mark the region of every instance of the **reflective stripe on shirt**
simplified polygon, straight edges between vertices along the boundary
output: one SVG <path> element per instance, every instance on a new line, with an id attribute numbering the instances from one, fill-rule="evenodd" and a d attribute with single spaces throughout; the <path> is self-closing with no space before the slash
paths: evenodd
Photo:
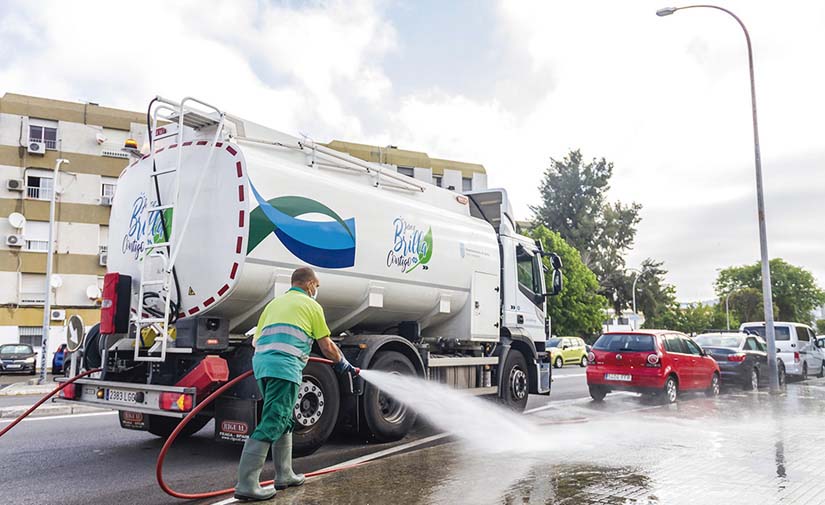
<path id="1" fill-rule="evenodd" d="M 273 343 L 265 344 L 257 346 L 255 350 L 255 354 L 271 351 L 277 351 L 297 357 L 305 361 L 308 359 L 308 355 L 296 347 L 282 342 L 275 342 Z"/>
<path id="2" fill-rule="evenodd" d="M 260 338 L 271 335 L 278 334 L 284 334 L 292 336 L 305 343 L 311 343 L 311 338 L 302 330 L 292 325 L 286 324 L 276 324 L 278 323 L 267 326 L 260 334 Z"/>

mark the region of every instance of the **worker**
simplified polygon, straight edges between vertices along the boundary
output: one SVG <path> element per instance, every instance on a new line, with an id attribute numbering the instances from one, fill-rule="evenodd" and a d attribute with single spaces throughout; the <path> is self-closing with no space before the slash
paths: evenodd
<path id="1" fill-rule="evenodd" d="M 241 500 L 266 500 L 272 498 L 278 489 L 303 485 L 305 476 L 292 471 L 292 440 L 293 412 L 302 378 L 302 372 L 307 362 L 313 341 L 317 343 L 323 355 L 334 362 L 333 368 L 340 374 L 357 374 L 356 370 L 346 359 L 331 338 L 322 307 L 316 300 L 320 283 L 314 271 L 306 266 L 295 270 L 291 278 L 291 289 L 271 301 L 261 314 L 253 340 L 255 351 L 252 361 L 254 374 L 263 397 L 263 408 L 260 421 L 245 443 L 238 468 L 238 482 L 235 488 L 235 498 Z M 275 470 L 275 489 L 265 489 L 260 486 L 259 479 L 271 444 Z"/>

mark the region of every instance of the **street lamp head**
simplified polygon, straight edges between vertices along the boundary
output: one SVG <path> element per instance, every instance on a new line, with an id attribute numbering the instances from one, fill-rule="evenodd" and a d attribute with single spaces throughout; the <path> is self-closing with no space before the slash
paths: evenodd
<path id="1" fill-rule="evenodd" d="M 678 8 L 672 7 L 666 7 L 657 10 L 656 13 L 657 16 L 662 17 L 670 15 L 674 13 L 678 10 Z"/>

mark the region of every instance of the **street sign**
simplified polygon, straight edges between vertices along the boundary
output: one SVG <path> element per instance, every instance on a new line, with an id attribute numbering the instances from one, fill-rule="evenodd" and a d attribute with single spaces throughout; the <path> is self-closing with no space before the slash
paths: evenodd
<path id="1" fill-rule="evenodd" d="M 69 320 L 67 326 L 67 347 L 69 352 L 75 352 L 82 346 L 85 335 L 83 320 L 79 315 L 72 315 Z"/>

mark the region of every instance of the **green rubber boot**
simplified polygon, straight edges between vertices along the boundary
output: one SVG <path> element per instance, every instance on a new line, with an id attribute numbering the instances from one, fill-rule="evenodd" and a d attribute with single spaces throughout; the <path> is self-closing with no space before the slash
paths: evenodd
<path id="1" fill-rule="evenodd" d="M 269 444 L 249 437 L 244 446 L 238 468 L 238 482 L 235 488 L 234 497 L 239 500 L 254 500 L 256 501 L 267 500 L 275 496 L 276 492 L 275 489 L 265 489 L 260 486 L 259 481 L 261 472 L 266 461 L 269 448 Z"/>
<path id="2" fill-rule="evenodd" d="M 287 432 L 277 441 L 272 444 L 272 452 L 276 475 L 275 476 L 275 489 L 280 490 L 290 487 L 303 485 L 306 477 L 302 474 L 294 474 L 292 467 L 292 432 Z"/>

